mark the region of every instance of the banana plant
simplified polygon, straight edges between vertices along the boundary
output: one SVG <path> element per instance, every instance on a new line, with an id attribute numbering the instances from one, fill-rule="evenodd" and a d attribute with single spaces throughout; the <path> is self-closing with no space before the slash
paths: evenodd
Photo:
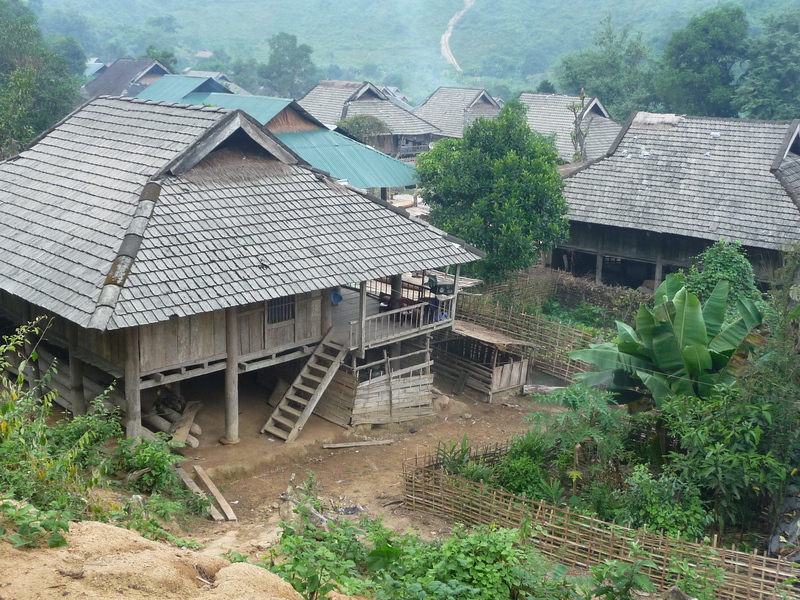
<path id="1" fill-rule="evenodd" d="M 577 375 L 576 379 L 589 386 L 607 385 L 610 391 L 618 392 L 622 403 L 649 393 L 658 407 L 666 399 L 676 396 L 709 397 L 715 386 L 732 384 L 741 373 L 751 348 L 764 340 L 756 331 L 763 318 L 754 302 L 743 298 L 736 303 L 740 317 L 729 323 L 724 322 L 729 287 L 726 281 L 719 282 L 703 306 L 697 296 L 687 291 L 678 278 L 670 274 L 655 293 L 654 309 L 641 304 L 635 319 L 635 329 L 622 322 L 616 322 L 618 334 L 616 341 L 592 345 L 587 349 L 570 352 L 569 357 L 595 365 L 599 371 Z"/>

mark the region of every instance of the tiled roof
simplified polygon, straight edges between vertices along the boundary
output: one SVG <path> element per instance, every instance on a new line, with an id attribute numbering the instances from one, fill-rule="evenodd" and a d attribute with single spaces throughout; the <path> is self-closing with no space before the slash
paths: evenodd
<path id="1" fill-rule="evenodd" d="M 93 98 L 100 95 L 129 96 L 135 96 L 145 88 L 146 84 L 139 83 L 140 78 L 147 73 L 162 74 L 169 74 L 169 70 L 156 60 L 144 58 L 120 58 L 110 65 L 94 79 L 86 84 L 82 89 L 88 98 Z"/>
<path id="2" fill-rule="evenodd" d="M 165 75 L 139 93 L 137 97 L 141 99 L 162 101 L 175 103 L 182 102 L 187 95 L 194 92 L 199 93 L 206 93 L 217 92 L 225 94 L 232 94 L 221 83 L 210 77 L 201 77 L 182 75 Z"/>
<path id="3" fill-rule="evenodd" d="M 461 138 L 466 127 L 479 117 L 492 118 L 498 115 L 500 111 L 500 107 L 494 99 L 483 89 L 440 87 L 434 92 L 420 105 L 414 109 L 414 113 L 440 129 L 443 135 L 456 138 Z"/>
<path id="4" fill-rule="evenodd" d="M 523 92 L 518 99 L 528 106 L 527 121 L 532 130 L 549 136 L 555 134 L 555 144 L 560 159 L 572 163 L 575 152 L 572 140 L 572 134 L 574 126 L 574 115 L 569 106 L 580 103 L 580 96 Z M 586 133 L 586 152 L 588 160 L 593 160 L 604 155 L 616 138 L 621 126 L 609 118 L 608 114 L 596 98 L 587 98 L 581 126 Z"/>
<path id="5" fill-rule="evenodd" d="M 569 220 L 674 234 L 710 240 L 725 239 L 739 241 L 748 246 L 780 250 L 800 239 L 800 210 L 793 200 L 800 190 L 800 159 L 797 155 L 797 122 L 757 121 L 637 113 L 610 156 L 592 163 L 566 178 L 565 197 L 570 207 Z"/>
<path id="6" fill-rule="evenodd" d="M 334 128 L 343 117 L 344 104 L 368 84 L 364 82 L 343 81 L 326 79 L 321 81 L 302 98 L 297 101 L 300 105 L 330 128 Z M 380 96 L 385 98 L 383 94 L 379 92 Z"/>
<path id="7" fill-rule="evenodd" d="M 479 255 L 437 230 L 303 167 L 274 138 L 239 111 L 102 97 L 76 111 L 24 153 L 0 165 L 0 288 L 87 328 L 111 329 L 164 321 L 172 315 L 189 315 L 375 277 L 474 260 Z"/>
<path id="8" fill-rule="evenodd" d="M 386 100 L 359 100 L 346 103 L 345 109 L 345 119 L 357 115 L 366 114 L 377 118 L 385 122 L 389 127 L 392 134 L 409 135 L 437 134 L 441 131 L 435 126 L 412 113 Z"/>

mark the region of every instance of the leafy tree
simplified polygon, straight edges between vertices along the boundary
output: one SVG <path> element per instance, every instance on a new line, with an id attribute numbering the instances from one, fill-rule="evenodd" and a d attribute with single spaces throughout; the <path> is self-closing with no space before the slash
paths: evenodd
<path id="1" fill-rule="evenodd" d="M 748 27 L 746 13 L 740 6 L 726 5 L 692 18 L 685 27 L 674 32 L 668 42 L 662 58 L 663 67 L 658 86 L 661 95 L 669 111 L 702 116 L 731 117 L 736 115 L 732 102 L 736 84 L 736 71 L 744 60 Z"/>
<path id="2" fill-rule="evenodd" d="M 566 93 L 577 94 L 583 89 L 591 96 L 598 96 L 615 119 L 624 121 L 633 110 L 658 110 L 658 102 L 654 85 L 656 66 L 651 57 L 651 50 L 644 42 L 641 34 L 633 34 L 627 26 L 619 32 L 613 25 L 608 15 L 594 34 L 593 47 L 562 56 L 555 68 L 555 78 L 558 84 Z"/>
<path id="3" fill-rule="evenodd" d="M 76 39 L 72 37 L 59 36 L 53 40 L 49 44 L 51 51 L 64 60 L 68 68 L 71 75 L 83 77 L 86 66 L 87 57 L 80 44 Z"/>
<path id="4" fill-rule="evenodd" d="M 272 93 L 282 97 L 299 98 L 312 86 L 315 80 L 317 69 L 311 59 L 313 49 L 307 44 L 298 45 L 296 36 L 284 32 L 280 32 L 269 39 L 270 52 L 268 62 L 264 65 L 259 66 L 258 73 L 261 78 L 267 81 Z"/>
<path id="5" fill-rule="evenodd" d="M 391 129 L 388 124 L 378 118 L 371 115 L 361 114 L 337 122 L 337 126 L 361 142 L 367 144 L 372 143 L 375 137 L 380 134 L 391 133 Z"/>
<path id="6" fill-rule="evenodd" d="M 177 58 L 174 52 L 161 49 L 157 49 L 154 45 L 148 46 L 143 58 L 150 58 L 159 62 L 171 72 L 175 72 L 177 64 Z"/>
<path id="7" fill-rule="evenodd" d="M 735 93 L 734 104 L 744 117 L 777 120 L 787 120 L 797 118 L 800 113 L 800 9 L 795 8 L 765 19 L 762 35 L 750 39 L 747 55 L 749 62 L 747 71 Z"/>
<path id="8" fill-rule="evenodd" d="M 70 111 L 78 100 L 78 81 L 70 76 L 69 69 L 65 61 L 45 47 L 39 30 L 36 25 L 36 17 L 18 0 L 0 0 L 0 158 L 6 158 L 15 154 L 37 134 L 51 126 Z"/>
<path id="9" fill-rule="evenodd" d="M 636 397 L 644 385 L 657 405 L 676 396 L 707 398 L 714 394 L 716 386 L 731 385 L 742 372 L 742 367 L 752 346 L 762 341 L 762 337 L 751 331 L 762 323 L 762 316 L 751 299 L 741 298 L 737 304 L 741 318 L 724 324 L 728 291 L 728 281 L 719 282 L 702 307 L 697 296 L 688 292 L 675 275 L 669 275 L 656 292 L 654 309 L 642 304 L 637 314 L 635 330 L 625 323 L 617 322 L 618 336 L 615 341 L 592 345 L 590 348 L 569 353 L 570 358 L 596 365 L 601 371 L 575 376 L 588 385 L 608 385 L 612 391 L 626 392 L 628 397 Z"/>
<path id="10" fill-rule="evenodd" d="M 487 258 L 476 266 L 479 275 L 489 279 L 502 278 L 505 273 L 530 266 L 542 252 L 546 252 L 567 235 L 568 225 L 566 219 L 567 205 L 562 196 L 563 182 L 557 169 L 557 155 L 549 139 L 531 131 L 526 122 L 526 107 L 518 100 L 512 100 L 505 105 L 495 120 L 479 119 L 467 128 L 462 139 L 445 139 L 437 142 L 432 150 L 420 156 L 417 163 L 417 174 L 425 201 L 431 206 L 431 222 L 487 252 Z"/>
<path id="11" fill-rule="evenodd" d="M 740 242 L 729 242 L 722 238 L 695 258 L 695 262 L 685 277 L 685 284 L 689 292 L 694 293 L 703 301 L 710 297 L 717 284 L 721 281 L 727 281 L 729 285 L 729 292 L 727 300 L 728 312 L 731 316 L 735 311 L 738 300 L 742 298 L 753 300 L 759 300 L 759 293 L 754 284 L 755 277 L 752 265 L 747 258 Z"/>
<path id="12" fill-rule="evenodd" d="M 556 90 L 555 86 L 547 79 L 542 79 L 538 84 L 534 92 L 540 93 L 555 94 Z"/>

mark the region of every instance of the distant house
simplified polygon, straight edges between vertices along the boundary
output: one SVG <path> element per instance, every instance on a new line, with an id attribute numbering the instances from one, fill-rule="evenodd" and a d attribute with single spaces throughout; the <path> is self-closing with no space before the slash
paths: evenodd
<path id="1" fill-rule="evenodd" d="M 554 252 L 553 265 L 581 275 L 593 273 L 596 280 L 635 286 L 649 279 L 655 285 L 667 274 L 690 264 L 691 259 L 720 238 L 743 243 L 759 278 L 767 281 L 776 265 L 780 264 L 780 252 L 800 241 L 800 121 L 787 122 L 713 118 L 640 112 L 634 113 L 607 154 L 566 177 L 565 198 L 569 204 L 570 240 Z"/>
<path id="2" fill-rule="evenodd" d="M 333 80 L 326 80 L 321 81 L 298 101 L 301 106 L 331 129 L 335 128 L 339 121 L 359 115 L 370 115 L 386 123 L 391 133 L 377 135 L 375 146 L 378 150 L 396 158 L 411 159 L 420 153 L 428 150 L 431 142 L 441 136 L 440 129 L 399 105 L 371 83 Z"/>
<path id="3" fill-rule="evenodd" d="M 228 90 L 235 94 L 250 95 L 248 91 L 238 85 L 224 72 L 197 70 L 190 70 L 185 72 L 185 76 L 211 78 L 220 83 Z"/>
<path id="4" fill-rule="evenodd" d="M 429 122 L 437 126 L 441 131 L 441 135 L 454 138 L 461 138 L 465 129 L 479 117 L 490 119 L 498 115 L 501 108 L 500 104 L 484 89 L 441 87 L 435 91 L 421 104 L 414 109 L 414 113 Z"/>
<path id="5" fill-rule="evenodd" d="M 225 443 L 239 440 L 239 377 L 256 370 L 268 380 L 278 378 L 273 369 L 293 365 L 291 382 L 277 394 L 277 407 L 263 406 L 263 415 L 243 424 L 291 442 L 312 412 L 339 423 L 400 421 L 431 412 L 429 334 L 452 327 L 456 307 L 453 295 L 435 298 L 402 280 L 402 273 L 477 260 L 480 252 L 376 199 L 343 186 L 313 170 L 249 116 L 237 110 L 102 97 L 83 106 L 15 158 L 0 164 L 0 253 L 0 312 L 15 325 L 41 314 L 53 318 L 45 333 L 45 344 L 70 374 L 60 400 L 77 413 L 85 410 L 87 391 L 100 380 L 125 379 L 118 396 L 129 438 L 142 434 L 142 391 L 218 372 L 225 373 L 225 395 L 216 402 L 225 415 Z M 385 295 L 388 310 L 380 313 L 378 295 Z M 377 389 L 395 390 L 395 395 L 375 394 Z"/>
<path id="6" fill-rule="evenodd" d="M 252 95 L 233 95 L 214 79 L 200 77 L 167 75 L 139 94 L 138 98 L 189 104 L 208 105 L 243 110 L 264 126 L 292 150 L 314 167 L 326 172 L 360 189 L 382 189 L 381 196 L 386 197 L 387 188 L 412 186 L 416 183 L 414 167 L 329 129 L 321 122 L 313 117 L 294 100 Z"/>
<path id="7" fill-rule="evenodd" d="M 394 102 L 406 110 L 414 111 L 411 105 L 411 98 L 404 94 L 398 87 L 394 86 L 381 85 L 377 86 L 380 91 L 386 95 L 389 100 Z"/>
<path id="8" fill-rule="evenodd" d="M 89 99 L 102 95 L 121 96 L 135 96 L 148 86 L 170 72 L 166 67 L 156 60 L 144 58 L 119 58 L 111 64 L 91 81 L 83 86 L 82 91 Z"/>
<path id="9" fill-rule="evenodd" d="M 94 57 L 93 58 L 89 58 L 85 64 L 85 68 L 83 76 L 87 78 L 96 76 L 103 72 L 108 66 L 98 58 Z"/>
<path id="10" fill-rule="evenodd" d="M 560 159 L 566 163 L 575 162 L 576 147 L 573 143 L 573 134 L 575 130 L 575 114 L 571 107 L 580 105 L 580 96 L 524 92 L 519 95 L 519 100 L 528 107 L 527 118 L 529 126 L 532 130 L 547 136 L 554 136 L 556 149 Z M 612 119 L 597 97 L 587 97 L 578 115 L 582 130 L 585 134 L 585 151 L 587 160 L 592 160 L 605 155 L 622 127 Z"/>

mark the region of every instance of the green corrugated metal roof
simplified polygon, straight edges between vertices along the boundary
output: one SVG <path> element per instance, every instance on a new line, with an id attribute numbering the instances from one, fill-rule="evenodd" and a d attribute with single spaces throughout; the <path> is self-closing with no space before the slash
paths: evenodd
<path id="1" fill-rule="evenodd" d="M 339 179 L 346 179 L 349 184 L 362 189 L 382 187 L 403 187 L 416 184 L 414 167 L 346 137 L 336 132 L 321 128 L 317 130 L 278 134 L 277 137 L 302 158 L 315 167 L 327 172 Z"/>
<path id="2" fill-rule="evenodd" d="M 260 96 L 249 96 L 220 93 L 191 93 L 182 98 L 182 102 L 193 104 L 208 104 L 223 108 L 243 110 L 263 125 L 268 122 L 293 101 L 288 99 Z"/>
<path id="3" fill-rule="evenodd" d="M 336 132 L 321 127 L 315 130 L 278 134 L 278 138 L 304 160 L 314 167 L 331 174 L 334 178 L 346 180 L 349 184 L 362 189 L 388 187 L 404 187 L 416 184 L 414 167 Z M 189 104 L 206 104 L 223 108 L 242 110 L 264 125 L 294 101 L 290 99 L 205 92 L 197 89 L 196 81 L 200 78 L 183 76 L 165 76 L 145 90 L 139 97 L 143 98 L 150 92 L 146 99 Z M 190 89 L 188 79 L 195 82 L 194 88 Z M 182 96 L 179 91 L 188 89 Z M 171 78 L 158 87 L 167 77 Z M 304 109 L 295 105 L 300 112 Z"/>
<path id="4" fill-rule="evenodd" d="M 212 92 L 220 92 L 214 95 L 233 95 L 220 83 L 211 78 L 197 77 L 181 75 L 164 75 L 136 96 L 141 99 L 167 102 L 184 103 L 191 103 L 184 99 L 188 94 L 203 92 L 207 95 Z"/>

